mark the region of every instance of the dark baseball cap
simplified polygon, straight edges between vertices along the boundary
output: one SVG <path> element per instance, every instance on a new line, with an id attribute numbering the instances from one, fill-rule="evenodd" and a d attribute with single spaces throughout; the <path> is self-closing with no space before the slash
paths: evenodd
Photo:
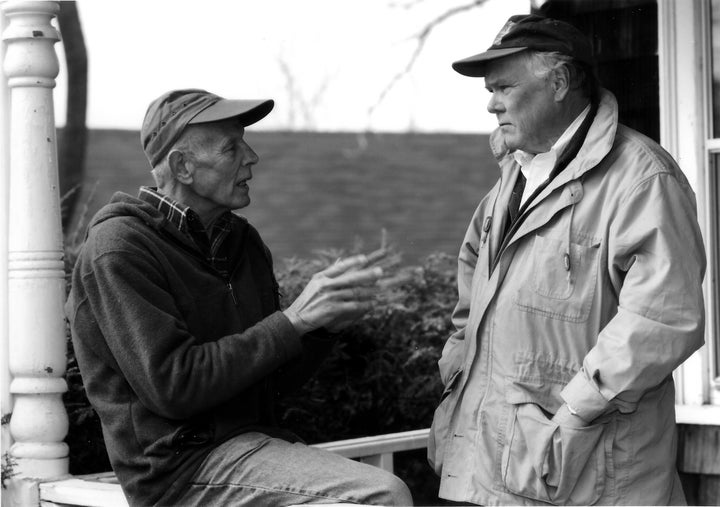
<path id="1" fill-rule="evenodd" d="M 493 43 L 485 52 L 452 63 L 452 68 L 461 74 L 472 77 L 484 77 L 487 62 L 529 49 L 540 51 L 556 51 L 571 57 L 590 66 L 594 65 L 593 51 L 591 41 L 585 35 L 572 25 L 562 21 L 535 15 L 512 15 L 497 35 Z"/>
<path id="2" fill-rule="evenodd" d="M 148 107 L 141 130 L 141 142 L 146 156 L 153 167 L 166 155 L 187 125 L 212 122 L 236 118 L 246 127 L 264 118 L 274 108 L 274 101 L 269 99 L 259 100 L 229 100 L 201 89 L 183 89 L 168 92 L 155 99 Z"/>

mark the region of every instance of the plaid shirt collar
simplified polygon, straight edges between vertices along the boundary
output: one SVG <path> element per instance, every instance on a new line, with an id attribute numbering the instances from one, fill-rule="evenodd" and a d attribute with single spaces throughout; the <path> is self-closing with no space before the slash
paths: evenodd
<path id="1" fill-rule="evenodd" d="M 196 213 L 189 207 L 180 203 L 173 199 L 158 192 L 156 187 L 141 186 L 140 188 L 138 198 L 152 205 L 156 208 L 182 233 L 188 233 L 188 218 L 193 215 L 192 221 L 198 218 Z"/>
<path id="2" fill-rule="evenodd" d="M 231 230 L 234 222 L 237 218 L 231 211 L 227 211 L 215 220 L 210 231 L 209 238 L 206 230 L 202 223 L 198 214 L 189 207 L 169 197 L 158 192 L 157 188 L 144 186 L 140 188 L 138 198 L 156 207 L 180 232 L 189 236 L 201 250 L 205 251 L 210 260 L 214 261 L 224 240 Z"/>

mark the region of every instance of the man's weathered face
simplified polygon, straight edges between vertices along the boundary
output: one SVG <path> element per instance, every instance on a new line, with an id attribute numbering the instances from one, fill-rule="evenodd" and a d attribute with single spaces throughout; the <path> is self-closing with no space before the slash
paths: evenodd
<path id="1" fill-rule="evenodd" d="M 193 181 L 190 187 L 196 198 L 196 207 L 213 210 L 232 210 L 246 207 L 250 202 L 248 180 L 252 178 L 251 166 L 258 162 L 258 156 L 244 140 L 244 127 L 236 121 L 224 121 L 194 126 L 200 129 L 198 139 L 199 143 L 194 143 L 197 147 L 191 157 L 191 162 L 193 169 Z"/>
<path id="2" fill-rule="evenodd" d="M 518 149 L 531 153 L 541 153 L 549 150 L 556 139 L 554 126 L 557 120 L 558 105 L 554 97 L 554 89 L 548 76 L 538 77 L 533 71 L 531 59 L 521 53 L 489 62 L 486 67 L 485 84 L 486 88 L 492 95 L 487 107 L 489 112 L 496 115 L 501 133 L 508 148 L 512 151 Z"/>

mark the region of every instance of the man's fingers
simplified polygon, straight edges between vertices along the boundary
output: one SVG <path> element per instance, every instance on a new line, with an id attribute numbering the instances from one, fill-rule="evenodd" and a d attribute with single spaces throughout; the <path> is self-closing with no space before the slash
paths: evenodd
<path id="1" fill-rule="evenodd" d="M 346 272 L 328 280 L 324 283 L 327 288 L 334 289 L 351 286 L 373 283 L 379 279 L 383 274 L 382 268 L 376 267 Z"/>
<path id="2" fill-rule="evenodd" d="M 337 290 L 332 293 L 335 299 L 347 301 L 367 301 L 375 299 L 377 291 L 373 288 L 365 287 L 356 287 L 354 288 L 349 288 Z"/>
<path id="3" fill-rule="evenodd" d="M 379 249 L 374 251 L 366 255 L 366 265 L 371 265 L 379 261 L 384 258 L 388 255 L 388 250 L 384 248 Z"/>
<path id="4" fill-rule="evenodd" d="M 344 273 L 349 270 L 354 268 L 361 267 L 367 264 L 367 256 L 362 254 L 338 260 L 335 264 L 320 272 L 327 277 L 333 278 Z"/>
<path id="5" fill-rule="evenodd" d="M 356 318 L 372 309 L 373 305 L 370 301 L 359 301 L 355 300 L 353 301 L 342 301 L 334 303 L 335 312 L 337 316 L 335 320 L 343 320 L 349 318 Z"/>
<path id="6" fill-rule="evenodd" d="M 334 278 L 346 273 L 368 267 L 386 267 L 394 266 L 399 261 L 392 259 L 387 259 L 389 252 L 386 248 L 380 248 L 366 255 L 362 254 L 355 255 L 344 259 L 340 259 L 331 266 L 320 272 L 323 275 L 329 278 Z"/>
<path id="7" fill-rule="evenodd" d="M 377 285 L 380 290 L 384 290 L 388 289 L 408 283 L 414 279 L 414 274 L 409 272 L 405 272 L 403 273 L 399 273 L 391 277 L 382 279 L 377 282 Z"/>

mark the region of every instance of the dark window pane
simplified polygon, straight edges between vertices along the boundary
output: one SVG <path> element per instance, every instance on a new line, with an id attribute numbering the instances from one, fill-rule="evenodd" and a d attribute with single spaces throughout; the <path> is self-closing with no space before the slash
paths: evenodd
<path id="1" fill-rule="evenodd" d="M 720 220 L 711 220 L 710 224 L 714 224 L 709 237 L 710 257 L 714 263 L 714 269 L 716 273 L 720 272 Z M 720 196 L 720 153 L 715 152 L 710 154 L 710 169 L 708 173 L 708 184 L 714 196 Z M 711 375 L 720 382 L 720 344 L 717 340 L 709 345 L 709 350 L 712 354 L 711 358 L 712 364 Z M 720 294 L 716 284 L 711 284 L 716 291 L 714 299 L 714 308 L 709 310 L 708 319 L 715 318 L 715 329 L 720 329 Z M 710 217 L 720 217 L 720 202 L 717 197 L 707 200 Z M 715 101 L 714 114 L 716 120 L 718 119 L 718 111 L 720 103 Z M 718 93 L 719 81 L 714 77 L 714 93 Z M 715 132 L 718 132 L 719 123 L 715 121 Z M 720 25 L 714 25 L 713 30 L 720 29 Z M 713 7 L 717 1 L 713 0 Z"/>
<path id="2" fill-rule="evenodd" d="M 712 0 L 711 7 L 711 15 L 712 63 L 712 104 L 713 112 L 712 137 L 716 138 L 720 137 L 720 0 Z"/>

